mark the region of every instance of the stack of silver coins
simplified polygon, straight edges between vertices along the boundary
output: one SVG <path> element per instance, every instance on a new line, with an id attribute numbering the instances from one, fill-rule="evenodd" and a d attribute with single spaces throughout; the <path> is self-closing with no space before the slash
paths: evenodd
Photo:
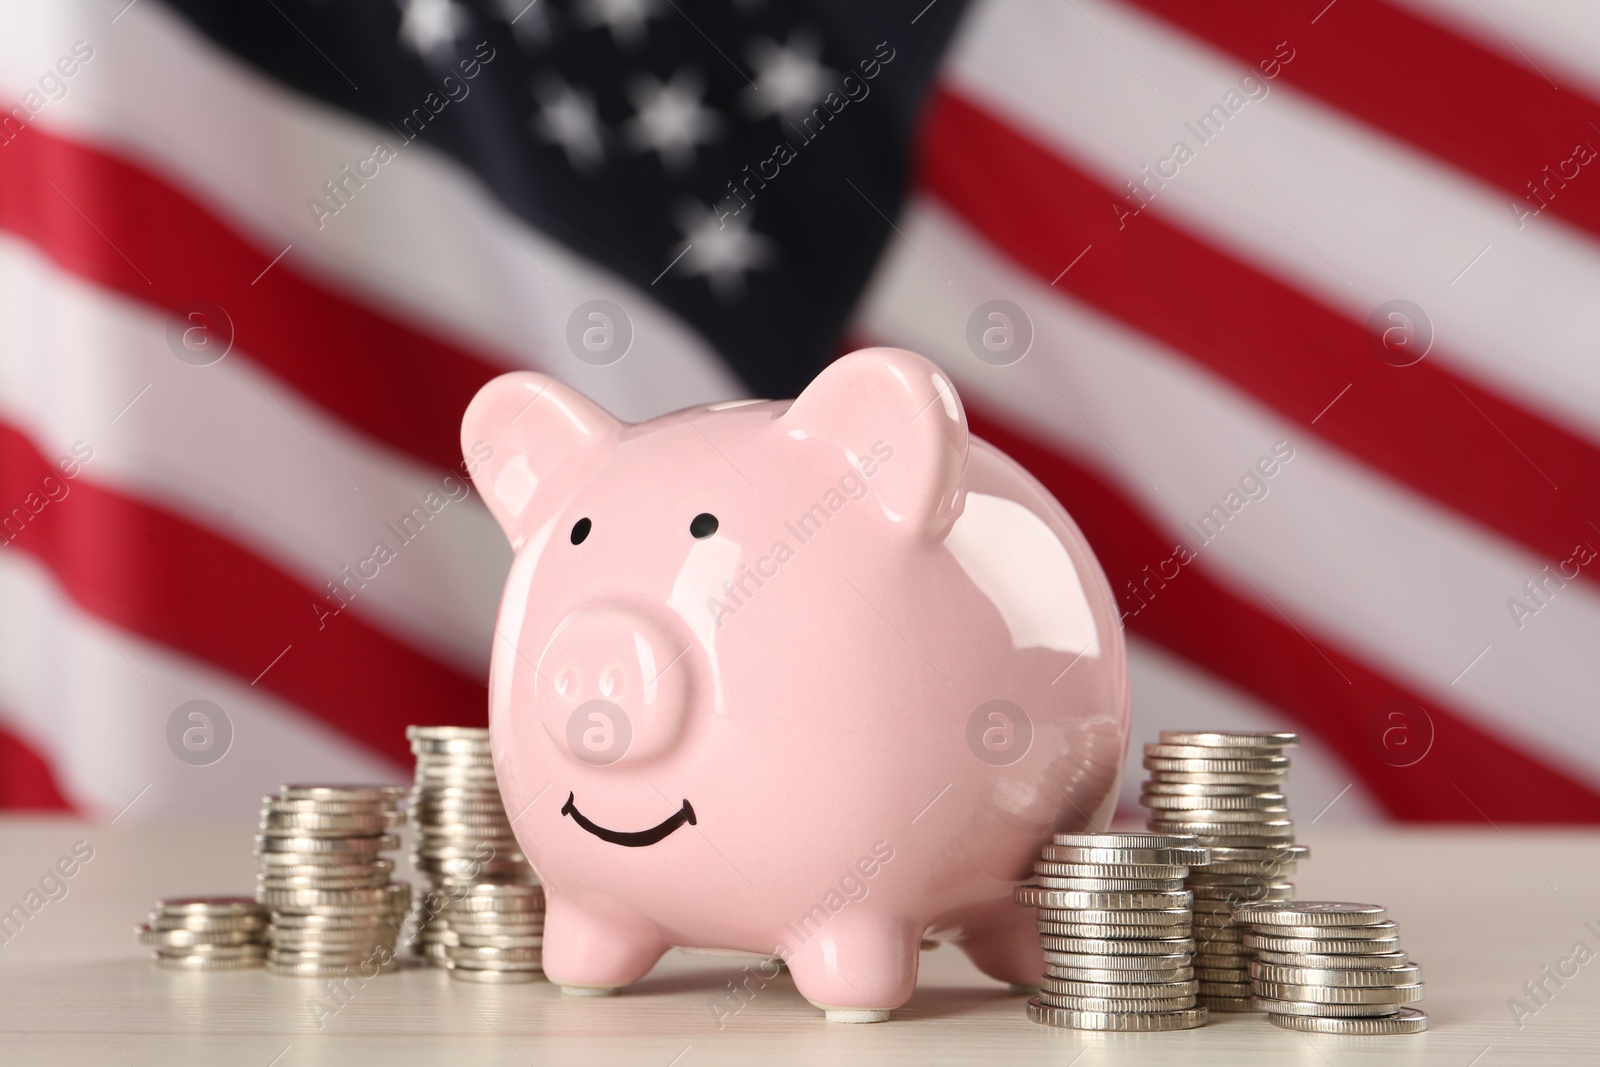
<path id="1" fill-rule="evenodd" d="M 1294 829 L 1283 790 L 1290 762 L 1284 751 L 1299 742 L 1293 733 L 1238 733 L 1162 731 L 1159 742 L 1145 745 L 1144 767 L 1150 772 L 1140 800 L 1151 813 L 1146 826 L 1152 833 L 1191 834 L 1211 851 L 1211 865 L 1191 873 L 1184 884 L 1192 893 L 1197 946 L 1195 962 L 1200 1005 L 1219 1011 L 1253 1012 L 1247 951 L 1242 942 L 1243 932 L 1230 915 L 1236 905 L 1289 900 L 1294 889 L 1286 877 L 1309 850 L 1294 844 Z"/>
<path id="2" fill-rule="evenodd" d="M 445 954 L 454 977 L 478 982 L 499 983 L 529 982 L 542 975 L 542 938 L 544 919 L 544 898 L 541 886 L 515 883 L 482 883 L 459 889 L 450 896 L 443 911 L 448 924 Z"/>
<path id="3" fill-rule="evenodd" d="M 411 948 L 435 967 L 452 967 L 449 951 L 456 940 L 451 932 L 450 901 L 482 884 L 528 887 L 533 893 L 508 892 L 507 899 L 537 896 L 542 935 L 543 896 L 532 868 L 517 844 L 499 792 L 493 764 L 487 728 L 410 726 L 406 732 L 416 759 L 415 779 L 407 812 L 414 832 L 412 863 L 429 884 L 429 892 L 422 894 L 412 920 Z"/>
<path id="4" fill-rule="evenodd" d="M 1041 1024 L 1087 1030 L 1139 1032 L 1191 1029 L 1207 1022 L 1208 1009 L 1196 1006 L 1190 897 L 1182 882 L 1191 869 L 1209 863 L 1209 852 L 1191 837 L 1134 833 L 1070 833 L 1056 835 L 1035 866 L 1035 882 L 1015 889 L 1017 903 L 1038 908 L 1038 925 L 1046 966 L 1039 994 L 1028 1003 L 1029 1018 Z"/>
<path id="5" fill-rule="evenodd" d="M 248 897 L 209 897 L 165 899 L 158 901 L 147 922 L 136 927 L 135 934 L 140 943 L 154 948 L 153 958 L 158 966 L 175 969 L 201 971 L 242 969 L 261 966 L 266 956 L 267 909 Z"/>
<path id="6" fill-rule="evenodd" d="M 1258 1009 L 1268 1012 L 1269 1022 L 1286 1029 L 1327 1034 L 1376 1035 L 1415 1033 L 1427 1029 L 1427 1013 L 1403 1006 L 1422 1000 L 1422 981 L 1419 966 L 1409 962 L 1399 942 L 1397 927 L 1381 906 L 1338 902 L 1290 902 L 1244 906 L 1235 910 L 1234 917 L 1250 929 L 1243 938 L 1253 957 L 1249 970 Z"/>
<path id="7" fill-rule="evenodd" d="M 264 798 L 257 852 L 259 864 L 257 900 L 271 910 L 267 967 L 275 974 L 304 977 L 333 977 L 357 971 L 365 978 L 396 969 L 395 944 L 410 904 L 410 885 L 391 881 L 394 862 L 381 854 L 399 847 L 398 838 L 390 832 L 400 823 L 399 804 L 405 793 L 402 787 L 288 785 L 277 796 Z"/>

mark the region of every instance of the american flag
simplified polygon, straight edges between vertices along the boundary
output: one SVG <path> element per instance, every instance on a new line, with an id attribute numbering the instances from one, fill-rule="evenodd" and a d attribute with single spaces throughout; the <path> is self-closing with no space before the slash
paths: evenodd
<path id="1" fill-rule="evenodd" d="M 510 553 L 468 480 L 456 442 L 460 415 L 478 386 L 504 369 L 539 368 L 632 421 L 736 396 L 793 396 L 831 358 L 862 343 L 901 345 L 936 359 L 960 387 L 975 431 L 1025 463 L 1074 513 L 1118 592 L 1129 637 L 1136 741 L 1167 727 L 1299 729 L 1296 810 L 1328 821 L 1600 822 L 1600 358 L 1600 11 L 1515 0 L 892 0 L 534 0 L 3 0 L 0 61 L 0 807 L 71 808 L 101 817 L 248 812 L 282 780 L 406 778 L 406 723 L 482 723 L 493 615 Z"/>

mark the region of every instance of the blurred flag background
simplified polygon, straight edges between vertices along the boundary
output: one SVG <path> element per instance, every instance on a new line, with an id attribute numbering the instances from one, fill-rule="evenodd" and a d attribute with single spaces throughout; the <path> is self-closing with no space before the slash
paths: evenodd
<path id="1" fill-rule="evenodd" d="M 842 350 L 873 343 L 906 346 L 937 360 L 960 386 L 975 431 L 1024 462 L 1076 516 L 1118 591 L 1131 644 L 1136 743 L 1172 726 L 1298 729 L 1295 810 L 1328 822 L 1600 822 L 1600 79 L 1600 10 L 1568 0 L 1025 0 L 779 3 L 773 0 L 3 0 L 0 35 L 0 805 L 132 818 L 250 812 L 282 780 L 406 778 L 406 723 L 482 723 L 493 614 L 510 553 L 463 475 L 456 428 L 472 392 L 500 370 L 530 367 L 558 376 L 631 421 L 734 396 L 791 396 Z"/>

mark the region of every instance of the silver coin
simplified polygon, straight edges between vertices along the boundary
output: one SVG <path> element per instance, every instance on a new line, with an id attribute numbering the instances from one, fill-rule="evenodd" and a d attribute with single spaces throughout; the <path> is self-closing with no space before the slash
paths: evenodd
<path id="1" fill-rule="evenodd" d="M 514 970 L 500 970 L 453 968 L 450 972 L 451 980 L 463 980 L 480 983 L 503 984 L 514 984 L 535 982 L 543 978 L 543 971 L 536 969 Z"/>
<path id="2" fill-rule="evenodd" d="M 1398 946 L 1398 929 L 1393 920 L 1367 927 L 1286 927 L 1258 928 L 1243 934 L 1244 943 L 1250 948 L 1280 952 L 1309 952 L 1334 955 L 1346 955 L 1394 951 Z"/>
<path id="3" fill-rule="evenodd" d="M 1186 967 L 1147 971 L 1122 971 L 1114 969 L 1047 965 L 1045 971 L 1046 976 L 1083 982 L 1104 983 L 1133 983 L 1158 984 L 1192 980 L 1195 976 L 1192 968 Z"/>
<path id="4" fill-rule="evenodd" d="M 1193 902 L 1193 895 L 1187 890 L 1164 892 L 1095 892 L 1048 888 L 1041 886 L 1019 886 L 1017 902 L 1030 906 L 1058 909 L 1075 909 L 1129 911 L 1170 910 L 1187 908 Z"/>
<path id="5" fill-rule="evenodd" d="M 1040 991 L 1062 995 L 1100 997 L 1131 1000 L 1166 999 L 1196 994 L 1200 984 L 1193 979 L 1166 983 L 1092 982 L 1075 981 L 1048 976 L 1041 978 Z"/>
<path id="6" fill-rule="evenodd" d="M 1217 994 L 1226 992 L 1226 995 L 1249 995 L 1252 991 L 1248 970 L 1244 967 L 1223 969 L 1195 966 L 1194 971 L 1197 980 L 1203 983 L 1208 993 Z M 1218 987 L 1225 986 L 1239 986 L 1236 990 L 1232 989 L 1224 991 Z"/>
<path id="7" fill-rule="evenodd" d="M 1161 731 L 1159 736 L 1161 743 L 1209 748 L 1282 748 L 1298 746 L 1299 741 L 1298 734 L 1290 732 L 1254 733 L 1167 731 Z"/>
<path id="8" fill-rule="evenodd" d="M 456 935 L 457 944 L 463 948 L 528 949 L 537 950 L 543 947 L 543 935 L 521 935 L 503 934 L 481 935 L 463 935 Z"/>
<path id="9" fill-rule="evenodd" d="M 1075 938 L 1041 934 L 1039 940 L 1042 949 L 1063 953 L 1094 956 L 1155 955 L 1175 955 L 1194 952 L 1195 944 L 1193 938 L 1183 938 L 1159 940 L 1123 940 L 1088 938 Z"/>
<path id="10" fill-rule="evenodd" d="M 398 849 L 400 844 L 398 837 L 389 833 L 373 836 L 322 838 L 299 835 L 263 835 L 255 837 L 259 852 L 276 853 L 296 852 L 330 854 L 372 854 Z"/>
<path id="11" fill-rule="evenodd" d="M 1108 924 L 1083 924 L 1041 920 L 1036 925 L 1041 934 L 1073 938 L 1116 940 L 1161 940 L 1191 938 L 1195 935 L 1191 924 L 1156 926 L 1143 926 Z"/>
<path id="12" fill-rule="evenodd" d="M 1287 811 L 1287 800 L 1283 793 L 1257 791 L 1238 795 L 1170 795 L 1150 793 L 1142 793 L 1138 802 L 1143 806 L 1153 810 L 1174 810 L 1179 811 L 1202 810 L 1257 810 L 1266 809 Z"/>
<path id="13" fill-rule="evenodd" d="M 1420 967 L 1414 964 L 1399 965 L 1388 968 L 1371 968 L 1335 969 L 1286 966 L 1257 961 L 1250 965 L 1250 976 L 1261 981 L 1291 985 L 1309 985 L 1350 988 L 1369 988 L 1401 986 L 1418 984 L 1422 981 Z"/>
<path id="14" fill-rule="evenodd" d="M 538 947 L 511 947 L 458 945 L 450 947 L 448 955 L 452 961 L 458 963 L 474 961 L 481 962 L 497 961 L 507 963 L 537 963 L 542 953 Z"/>
<path id="15" fill-rule="evenodd" d="M 147 923 L 135 927 L 135 937 L 141 944 L 163 948 L 182 948 L 203 945 L 226 946 L 260 942 L 262 927 L 227 930 L 196 930 L 192 928 L 183 928 L 164 930 L 154 929 Z"/>
<path id="16" fill-rule="evenodd" d="M 1410 1034 L 1427 1030 L 1427 1016 L 1425 1012 L 1410 1008 L 1402 1008 L 1396 1014 L 1376 1017 L 1330 1017 L 1269 1014 L 1268 1021 L 1281 1028 L 1311 1033 L 1370 1036 Z"/>
<path id="17" fill-rule="evenodd" d="M 1186 866 L 1158 865 L 1124 865 L 1067 863 L 1042 860 L 1034 863 L 1034 871 L 1039 874 L 1055 877 L 1108 878 L 1138 880 L 1182 880 L 1192 870 Z"/>
<path id="18" fill-rule="evenodd" d="M 1147 756 L 1143 760 L 1143 765 L 1146 770 L 1168 773 L 1189 774 L 1262 774 L 1287 772 L 1290 760 L 1285 756 L 1268 757 L 1166 758 Z"/>
<path id="19" fill-rule="evenodd" d="M 1212 761 L 1220 759 L 1227 760 L 1286 760 L 1281 766 L 1287 766 L 1287 758 L 1283 756 L 1281 747 L 1261 747 L 1222 749 L 1210 747 L 1178 745 L 1155 742 L 1144 744 L 1143 754 L 1146 758 L 1168 760 L 1201 760 Z"/>
<path id="20" fill-rule="evenodd" d="M 258 825 L 263 834 L 330 837 L 370 836 L 380 834 L 399 825 L 399 816 L 375 815 L 312 815 L 290 814 L 286 815 L 264 815 Z"/>
<path id="21" fill-rule="evenodd" d="M 1252 998 L 1256 1009 L 1275 1015 L 1316 1016 L 1331 1018 L 1370 1017 L 1381 1017 L 1399 1014 L 1403 1007 L 1398 1004 L 1336 1004 L 1294 1001 L 1281 1001 L 1256 995 Z"/>
<path id="22" fill-rule="evenodd" d="M 1160 849 L 1185 847 L 1190 843 L 1181 837 L 1173 837 L 1137 832 L 1114 833 L 1102 832 L 1070 832 L 1055 834 L 1052 839 L 1053 845 L 1065 847 L 1135 849 Z"/>
<path id="23" fill-rule="evenodd" d="M 1279 771 L 1253 772 L 1207 772 L 1185 771 L 1160 771 L 1152 774 L 1148 783 L 1206 785 L 1247 785 L 1259 787 L 1281 787 L 1286 778 L 1286 773 Z"/>
<path id="24" fill-rule="evenodd" d="M 1294 901 L 1287 905 L 1267 905 L 1235 909 L 1235 919 L 1256 926 L 1280 927 L 1285 926 L 1336 927 L 1358 926 L 1369 927 L 1387 920 L 1386 910 L 1378 905 L 1338 902 L 1310 901 Z"/>
<path id="25" fill-rule="evenodd" d="M 1044 956 L 1047 965 L 1125 971 L 1168 970 L 1190 966 L 1191 956 L 1186 952 L 1157 955 L 1145 954 L 1106 956 L 1095 954 L 1077 954 L 1045 949 Z M 1131 981 L 1135 979 L 1129 979 L 1114 979 L 1114 981 Z"/>
<path id="26" fill-rule="evenodd" d="M 1194 833 L 1202 842 L 1213 841 L 1234 841 L 1269 842 L 1275 840 L 1292 840 L 1294 825 L 1291 819 L 1280 818 L 1247 823 L 1212 822 L 1202 823 L 1197 821 L 1180 823 L 1151 819 L 1147 823 L 1165 828 L 1174 828 L 1181 825 Z"/>
<path id="27" fill-rule="evenodd" d="M 397 803 L 406 796 L 404 787 L 380 785 L 283 785 L 279 791 L 278 800 L 328 800 L 338 802 L 370 802 Z"/>
<path id="28" fill-rule="evenodd" d="M 1164 824 L 1205 825 L 1228 824 L 1235 827 L 1241 832 L 1254 832 L 1253 828 L 1262 823 L 1290 820 L 1287 806 L 1278 805 L 1273 807 L 1228 809 L 1200 808 L 1151 811 L 1150 821 L 1158 821 Z"/>
<path id="29" fill-rule="evenodd" d="M 1041 921 L 1070 922 L 1080 924 L 1096 924 L 1142 926 L 1187 925 L 1192 922 L 1192 912 L 1187 908 L 1121 910 L 1117 909 L 1091 909 L 1040 907 L 1038 916 Z M 1046 893 L 1062 892 L 1053 890 L 1042 890 Z"/>
<path id="30" fill-rule="evenodd" d="M 1190 846 L 1178 848 L 1101 848 L 1049 845 L 1040 850 L 1043 860 L 1074 864 L 1149 865 L 1194 867 L 1203 866 L 1210 861 L 1209 849 Z"/>
<path id="31" fill-rule="evenodd" d="M 170 969 L 188 971 L 215 971 L 259 968 L 263 965 L 264 957 L 259 955 L 228 958 L 222 958 L 200 955 L 170 956 L 162 952 L 157 952 L 152 955 L 156 966 Z"/>
<path id="32" fill-rule="evenodd" d="M 1214 997 L 1246 998 L 1253 996 L 1253 990 L 1248 982 L 1236 983 L 1202 982 L 1200 992 L 1197 996 Z"/>
<path id="33" fill-rule="evenodd" d="M 1263 999 L 1306 1003 L 1351 1005 L 1396 1004 L 1411 1003 L 1422 999 L 1422 984 L 1416 984 L 1382 987 L 1362 987 L 1303 985 L 1272 982 L 1256 979 L 1252 982 L 1254 994 Z"/>
<path id="34" fill-rule="evenodd" d="M 1196 999 L 1193 995 L 1181 997 L 1143 1000 L 1129 1000 L 1113 998 L 1087 997 L 1056 994 L 1041 991 L 1035 998 L 1042 1003 L 1056 1008 L 1078 1011 L 1113 1012 L 1163 1012 L 1189 1009 L 1195 1007 Z"/>
<path id="35" fill-rule="evenodd" d="M 260 915 L 241 916 L 232 918 L 211 918 L 199 915 L 177 916 L 165 916 L 152 912 L 148 925 L 155 931 L 161 932 L 182 930 L 200 933 L 216 933 L 236 931 L 258 931 L 265 928 L 268 922 L 264 908 Z"/>
<path id="36" fill-rule="evenodd" d="M 213 897 L 196 897 L 166 898 L 158 901 L 155 910 L 159 915 L 171 917 L 233 918 L 264 916 L 266 911 L 252 898 L 235 896 L 217 896 Z"/>
<path id="37" fill-rule="evenodd" d="M 1402 950 L 1342 955 L 1296 952 L 1284 953 L 1251 949 L 1252 957 L 1261 962 L 1279 966 L 1329 970 L 1384 970 L 1407 965 L 1410 961 L 1406 952 Z"/>
<path id="38" fill-rule="evenodd" d="M 1193 784 L 1165 781 L 1153 775 L 1141 785 L 1143 796 L 1207 798 L 1267 795 L 1281 795 L 1281 790 L 1273 786 L 1242 784 Z M 1276 785 L 1280 785 L 1286 780 L 1286 776 L 1279 776 Z"/>
<path id="39" fill-rule="evenodd" d="M 1168 1012 L 1134 1013 L 1086 1012 L 1054 1007 L 1034 998 L 1028 1002 L 1028 1015 L 1031 1020 L 1046 1025 L 1085 1030 L 1121 1032 L 1154 1032 L 1196 1028 L 1205 1024 L 1209 1017 L 1205 1008 L 1192 1008 Z"/>
<path id="40" fill-rule="evenodd" d="M 1113 892 L 1126 893 L 1170 893 L 1183 891 L 1185 887 L 1183 878 L 1160 879 L 1073 878 L 1036 874 L 1035 883 L 1044 888 L 1101 893 Z"/>

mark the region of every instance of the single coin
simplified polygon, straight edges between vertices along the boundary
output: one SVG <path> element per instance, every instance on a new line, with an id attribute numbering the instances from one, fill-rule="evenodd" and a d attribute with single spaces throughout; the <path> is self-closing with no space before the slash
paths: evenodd
<path id="1" fill-rule="evenodd" d="M 1214 996 L 1203 993 L 1197 994 L 1196 1000 L 1197 1006 L 1205 1007 L 1213 1011 L 1233 1013 L 1245 1013 L 1262 1011 L 1256 1005 L 1253 998 L 1249 996 Z"/>
<path id="2" fill-rule="evenodd" d="M 1291 840 L 1294 832 L 1293 821 L 1284 817 L 1248 823 L 1210 822 L 1197 822 L 1173 823 L 1166 820 L 1149 819 L 1147 823 L 1165 828 L 1175 828 L 1181 825 L 1193 833 L 1202 841 L 1245 841 L 1266 843 L 1275 840 Z"/>
<path id="3" fill-rule="evenodd" d="M 1185 887 L 1183 878 L 1159 879 L 1082 878 L 1060 877 L 1037 873 L 1034 882 L 1044 888 L 1103 893 L 1109 892 L 1156 893 L 1182 892 Z"/>
<path id="4" fill-rule="evenodd" d="M 152 955 L 156 966 L 169 969 L 187 971 L 214 971 L 258 968 L 263 965 L 264 957 L 260 955 L 246 956 L 230 958 L 218 958 L 202 955 L 170 956 L 162 952 L 157 952 Z"/>
<path id="5" fill-rule="evenodd" d="M 1164 731 L 1159 734 L 1161 742 L 1165 744 L 1219 748 L 1281 748 L 1298 746 L 1299 741 L 1298 735 L 1292 732 L 1258 733 Z"/>
<path id="6" fill-rule="evenodd" d="M 1411 1008 L 1402 1008 L 1395 1015 L 1376 1017 L 1328 1017 L 1268 1014 L 1268 1021 L 1281 1028 L 1311 1033 L 1372 1036 L 1410 1034 L 1427 1030 L 1427 1016 L 1425 1012 Z"/>
<path id="7" fill-rule="evenodd" d="M 1193 895 L 1187 890 L 1163 892 L 1094 892 L 1051 888 L 1039 886 L 1038 891 L 1018 897 L 1018 902 L 1031 906 L 1059 909 L 1080 909 L 1125 911 L 1166 910 L 1186 908 L 1193 902 Z"/>
<path id="8" fill-rule="evenodd" d="M 1329 954 L 1357 953 L 1364 950 L 1350 947 L 1345 942 L 1390 942 L 1369 951 L 1390 951 L 1397 947 L 1394 943 L 1398 937 L 1398 926 L 1392 919 L 1363 926 L 1332 927 L 1328 926 L 1311 926 L 1257 925 L 1246 926 L 1244 936 L 1253 938 L 1256 947 L 1279 951 L 1298 951 L 1299 947 L 1287 947 L 1290 942 L 1303 941 L 1322 942 L 1313 950 Z M 1340 947 L 1332 947 L 1336 942 Z"/>
<path id="9" fill-rule="evenodd" d="M 1044 955 L 1046 963 L 1057 966 L 1131 971 L 1166 970 L 1190 966 L 1191 959 L 1188 953 L 1173 953 L 1161 955 L 1143 954 L 1119 956 L 1104 956 L 1096 954 L 1079 954 L 1045 950 Z M 1136 979 L 1128 978 L 1113 981 L 1132 981 Z"/>
<path id="10" fill-rule="evenodd" d="M 1069 863 L 1041 860 L 1034 864 L 1034 873 L 1055 877 L 1101 879 L 1122 879 L 1142 881 L 1158 881 L 1183 880 L 1192 870 L 1186 866 L 1164 865 L 1126 865 Z"/>
<path id="11" fill-rule="evenodd" d="M 1296 1001 L 1282 1001 L 1256 995 L 1252 998 L 1257 1009 L 1276 1015 L 1315 1016 L 1334 1018 L 1367 1017 L 1383 1017 L 1399 1014 L 1403 1007 L 1398 1004 L 1338 1004 Z"/>
<path id="12" fill-rule="evenodd" d="M 1234 966 L 1233 961 L 1251 959 L 1250 950 L 1245 949 L 1240 943 L 1221 941 L 1202 941 L 1196 940 L 1196 959 L 1197 965 L 1202 961 L 1215 961 L 1215 963 L 1207 962 L 1207 966 Z"/>
<path id="13" fill-rule="evenodd" d="M 543 973 L 541 969 L 501 970 L 451 968 L 449 972 L 451 980 L 463 980 L 473 982 L 491 984 L 512 984 L 529 983 L 543 979 Z"/>
<path id="14" fill-rule="evenodd" d="M 456 943 L 463 948 L 528 949 L 537 950 L 543 947 L 543 935 L 518 935 L 504 934 L 482 935 L 467 935 L 455 934 Z"/>
<path id="15" fill-rule="evenodd" d="M 527 963 L 538 962 L 540 958 L 540 949 L 536 947 L 506 947 L 487 945 L 474 946 L 456 945 L 449 948 L 448 956 L 453 962 L 477 961 L 523 962 Z"/>
<path id="16" fill-rule="evenodd" d="M 1042 949 L 1064 953 L 1090 956 L 1111 957 L 1132 955 L 1151 956 L 1193 953 L 1196 943 L 1192 938 L 1153 940 L 1078 938 L 1049 935 L 1041 935 L 1039 941 Z"/>
<path id="17" fill-rule="evenodd" d="M 1323 1004 L 1358 1004 L 1362 1005 L 1411 1003 L 1422 999 L 1422 984 L 1417 984 L 1383 987 L 1357 987 L 1302 985 L 1256 980 L 1252 982 L 1254 994 L 1264 999 Z"/>
<path id="18" fill-rule="evenodd" d="M 1036 995 L 1041 1003 L 1057 1008 L 1080 1011 L 1136 1013 L 1141 1012 L 1163 1012 L 1189 1009 L 1195 1007 L 1196 999 L 1193 995 L 1179 997 L 1142 1000 L 1078 996 L 1057 994 L 1042 991 Z"/>
<path id="19" fill-rule="evenodd" d="M 1052 841 L 1054 845 L 1066 847 L 1155 849 L 1184 847 L 1189 843 L 1184 838 L 1136 832 L 1117 833 L 1099 832 L 1070 832 L 1054 834 Z"/>
<path id="20" fill-rule="evenodd" d="M 1406 966 L 1410 962 L 1405 951 L 1394 951 L 1344 955 L 1297 952 L 1284 953 L 1251 949 L 1252 957 L 1262 962 L 1279 966 L 1331 970 L 1382 970 Z"/>
<path id="21" fill-rule="evenodd" d="M 245 931 L 256 932 L 266 928 L 267 918 L 263 908 L 263 914 L 230 918 L 210 918 L 203 916 L 165 916 L 153 911 L 148 925 L 155 931 L 189 930 L 198 933 L 213 933 L 227 931 Z"/>
<path id="22" fill-rule="evenodd" d="M 1168 1012 L 1138 1013 L 1089 1012 L 1060 1008 L 1045 1004 L 1037 998 L 1031 998 L 1028 1004 L 1028 1015 L 1031 1020 L 1045 1025 L 1085 1030 L 1127 1032 L 1154 1032 L 1196 1028 L 1205 1024 L 1208 1018 L 1208 1011 L 1201 1007 Z"/>
<path id="23" fill-rule="evenodd" d="M 267 814 L 260 819 L 259 828 L 264 834 L 322 837 L 368 836 L 382 833 L 397 826 L 401 821 L 398 815 L 341 815 Z"/>
<path id="24" fill-rule="evenodd" d="M 163 916 L 192 916 L 210 918 L 264 916 L 265 910 L 252 898 L 235 896 L 218 896 L 214 897 L 199 897 L 165 898 L 157 902 L 156 911 Z"/>
<path id="25" fill-rule="evenodd" d="M 1254 792 L 1240 795 L 1172 795 L 1149 793 L 1142 793 L 1139 801 L 1142 806 L 1155 810 L 1176 810 L 1180 811 L 1201 810 L 1257 810 L 1266 809 L 1287 811 L 1287 802 L 1284 794 L 1276 792 Z"/>
<path id="26" fill-rule="evenodd" d="M 370 802 L 397 803 L 404 798 L 406 789 L 398 786 L 342 785 L 286 785 L 281 787 L 278 800 L 329 800 L 339 802 L 365 801 Z"/>
<path id="27" fill-rule="evenodd" d="M 1252 996 L 1254 991 L 1249 982 L 1229 982 L 1201 981 L 1200 995 L 1211 997 L 1230 997 L 1243 998 Z"/>
<path id="28" fill-rule="evenodd" d="M 1192 824 L 1204 826 L 1227 823 L 1247 833 L 1253 827 L 1262 823 L 1289 820 L 1289 812 L 1286 806 L 1281 804 L 1268 807 L 1246 808 L 1197 808 L 1152 810 L 1149 821 L 1158 821 L 1164 824 Z"/>
<path id="29" fill-rule="evenodd" d="M 1249 906 L 1236 909 L 1234 918 L 1238 921 L 1260 926 L 1302 926 L 1325 927 L 1368 926 L 1386 921 L 1387 913 L 1382 906 L 1369 904 L 1316 901 L 1294 901 L 1287 905 L 1275 905 Z"/>
<path id="30" fill-rule="evenodd" d="M 1234 772 L 1230 773 L 1179 771 L 1158 771 L 1152 773 L 1145 785 L 1160 784 L 1221 785 L 1246 785 L 1258 787 L 1274 787 L 1280 790 L 1287 777 L 1285 771 L 1247 772 Z"/>
<path id="31" fill-rule="evenodd" d="M 1286 772 L 1290 762 L 1287 757 L 1277 756 L 1260 757 L 1170 758 L 1146 756 L 1143 761 L 1144 769 L 1168 773 L 1191 774 L 1261 774 Z"/>
<path id="32" fill-rule="evenodd" d="M 1239 760 L 1284 759 L 1281 747 L 1271 746 L 1225 749 L 1210 747 L 1179 745 L 1154 742 L 1144 744 L 1143 753 L 1146 758 L 1174 760 L 1217 759 Z"/>
<path id="33" fill-rule="evenodd" d="M 1312 985 L 1336 987 L 1391 987 L 1422 983 L 1420 968 L 1415 964 L 1398 965 L 1387 968 L 1318 968 L 1286 966 L 1257 961 L 1250 965 L 1250 977 L 1264 981 L 1293 985 Z"/>
<path id="34" fill-rule="evenodd" d="M 1258 847 L 1235 847 L 1219 846 L 1212 849 L 1213 859 L 1218 862 L 1235 863 L 1260 862 L 1270 864 L 1308 859 L 1310 854 L 1308 846 L 1292 843 L 1279 843 Z"/>
<path id="35" fill-rule="evenodd" d="M 1074 846 L 1047 845 L 1040 851 L 1043 860 L 1074 864 L 1147 865 L 1194 867 L 1203 866 L 1210 861 L 1209 849 L 1190 846 L 1170 848 L 1093 848 Z"/>
<path id="36" fill-rule="evenodd" d="M 1183 907 L 1158 909 L 1101 909 L 1067 908 L 1055 906 L 1040 906 L 1039 919 L 1043 921 L 1071 922 L 1079 924 L 1097 924 L 1138 926 L 1185 925 L 1192 923 L 1192 911 Z M 1038 890 L 1039 893 L 1059 893 L 1064 891 L 1054 890 Z"/>
<path id="37" fill-rule="evenodd" d="M 1195 977 L 1192 968 L 1187 967 L 1147 971 L 1128 971 L 1100 968 L 1067 967 L 1047 964 L 1044 971 L 1047 976 L 1082 982 L 1107 983 L 1163 984 L 1190 980 Z"/>
<path id="38" fill-rule="evenodd" d="M 1186 982 L 1075 982 L 1063 977 L 1050 977 L 1047 973 L 1038 986 L 1042 992 L 1053 993 L 1058 997 L 1106 997 L 1115 1000 L 1172 1000 L 1179 997 L 1194 997 L 1195 990 L 1200 989 L 1200 983 L 1191 979 Z"/>
<path id="39" fill-rule="evenodd" d="M 1149 925 L 1083 924 L 1041 920 L 1036 925 L 1040 934 L 1070 938 L 1127 941 L 1185 939 L 1194 937 L 1193 927 L 1189 924 L 1158 926 Z"/>

